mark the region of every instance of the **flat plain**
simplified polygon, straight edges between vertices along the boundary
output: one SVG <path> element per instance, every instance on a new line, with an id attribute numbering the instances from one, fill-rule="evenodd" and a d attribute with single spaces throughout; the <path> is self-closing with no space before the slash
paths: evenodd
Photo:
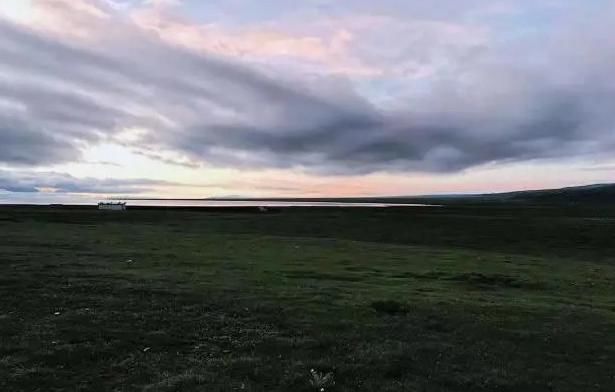
<path id="1" fill-rule="evenodd" d="M 125 212 L 101 212 L 89 207 L 0 206 L 0 391 L 304 391 L 464 391 L 615 391 L 615 208 L 564 206 L 459 205 L 427 208 L 288 208 L 261 214 L 247 209 L 130 209 Z M 316 385 L 310 370 L 323 375 L 330 373 L 336 384 Z"/>

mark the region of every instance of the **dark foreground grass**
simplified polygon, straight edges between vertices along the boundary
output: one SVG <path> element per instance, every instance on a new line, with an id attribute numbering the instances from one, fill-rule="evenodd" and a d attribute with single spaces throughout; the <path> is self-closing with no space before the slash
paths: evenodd
<path id="1" fill-rule="evenodd" d="M 431 209 L 291 209 L 275 214 L 260 214 L 167 210 L 130 210 L 125 213 L 100 213 L 94 209 L 62 208 L 0 208 L 0 391 L 315 391 L 310 368 L 321 374 L 332 373 L 336 383 L 328 391 L 615 391 L 615 212 L 606 210 L 546 208 L 458 207 Z"/>

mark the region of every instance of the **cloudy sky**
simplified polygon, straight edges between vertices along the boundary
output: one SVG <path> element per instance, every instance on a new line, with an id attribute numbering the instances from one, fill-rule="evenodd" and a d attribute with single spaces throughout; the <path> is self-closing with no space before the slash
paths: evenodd
<path id="1" fill-rule="evenodd" d="M 301 0 L 0 0 L 0 201 L 54 200 L 81 196 L 136 195 L 169 197 L 248 196 L 346 196 L 481 192 L 615 182 L 615 0 Z"/>

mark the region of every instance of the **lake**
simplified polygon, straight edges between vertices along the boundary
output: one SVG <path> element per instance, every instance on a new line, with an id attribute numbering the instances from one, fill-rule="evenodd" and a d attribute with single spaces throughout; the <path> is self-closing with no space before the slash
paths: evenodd
<path id="1" fill-rule="evenodd" d="M 4 195 L 0 194 L 0 204 L 18 204 L 41 205 L 61 204 L 66 205 L 96 205 L 99 201 L 108 202 L 114 202 L 121 201 L 126 202 L 128 207 L 133 206 L 185 207 L 302 207 L 366 207 L 373 208 L 396 207 L 428 207 L 437 205 L 425 204 L 391 203 L 377 202 L 350 202 L 318 201 L 287 201 L 255 200 L 225 200 L 191 199 L 151 199 L 135 200 L 116 198 L 118 199 L 100 199 L 87 195 L 60 195 L 36 193 L 18 196 L 10 195 Z"/>
<path id="2" fill-rule="evenodd" d="M 297 201 L 280 201 L 258 200 L 172 200 L 168 199 L 160 200 L 133 200 L 115 199 L 111 201 L 126 201 L 128 207 L 133 206 L 153 206 L 176 207 L 272 207 L 366 207 L 374 208 L 395 207 L 423 207 L 434 206 L 427 204 L 380 203 L 372 202 L 359 202 L 355 203 L 345 202 Z"/>

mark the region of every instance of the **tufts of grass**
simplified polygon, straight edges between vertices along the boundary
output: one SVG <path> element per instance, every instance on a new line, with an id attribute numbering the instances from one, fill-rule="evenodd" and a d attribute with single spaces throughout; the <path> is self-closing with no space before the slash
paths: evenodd
<path id="1" fill-rule="evenodd" d="M 568 210 L 470 208 L 351 210 L 290 209 L 275 215 L 205 212 L 198 210 L 132 210 L 125 214 L 99 214 L 86 208 L 0 208 L 0 392 L 51 391 L 228 391 L 317 392 L 319 387 L 338 392 L 371 391 L 490 391 L 565 392 L 615 390 L 611 363 L 615 355 L 615 277 L 614 219 L 590 219 L 594 211 Z M 325 385 L 328 373 L 334 374 L 335 386 Z M 308 372 L 311 367 L 321 374 L 316 379 Z M 611 210 L 601 210 L 603 216 L 615 216 Z"/>
<path id="2" fill-rule="evenodd" d="M 491 274 L 476 272 L 471 272 L 469 273 L 464 273 L 445 278 L 448 280 L 461 282 L 473 287 L 485 289 L 486 288 L 496 289 L 497 288 L 514 288 L 518 289 L 522 288 L 526 289 L 539 290 L 545 288 L 544 284 L 540 282 L 526 280 L 516 277 L 497 273 Z"/>
<path id="3" fill-rule="evenodd" d="M 204 387 L 211 384 L 216 378 L 210 374 L 204 374 L 196 373 L 193 371 L 189 371 L 178 375 L 171 376 L 167 374 L 163 376 L 163 379 L 155 383 L 144 386 L 142 390 L 144 392 L 171 392 L 187 390 L 191 390 Z"/>
<path id="4" fill-rule="evenodd" d="M 333 372 L 323 372 L 317 371 L 314 369 L 310 369 L 310 385 L 320 392 L 324 392 L 332 388 L 335 384 L 335 380 Z"/>

